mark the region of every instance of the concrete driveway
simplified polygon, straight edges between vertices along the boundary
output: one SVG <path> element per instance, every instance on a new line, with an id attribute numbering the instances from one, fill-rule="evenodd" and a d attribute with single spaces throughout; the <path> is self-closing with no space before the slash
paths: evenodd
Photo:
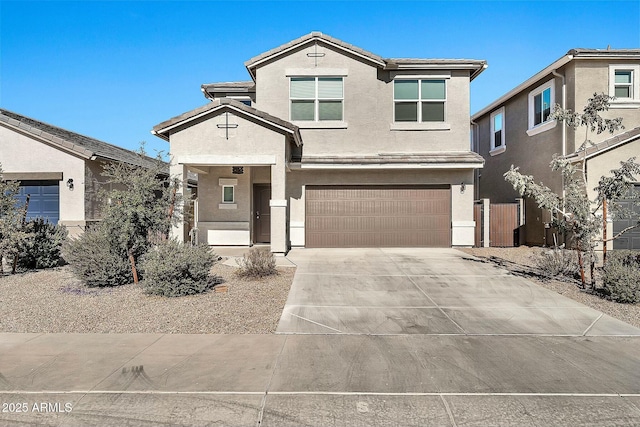
<path id="1" fill-rule="evenodd" d="M 304 249 L 291 251 L 289 258 L 298 268 L 288 300 L 276 333 L 297 334 L 356 334 L 379 335 L 414 334 L 431 335 L 537 335 L 560 336 L 627 336 L 640 334 L 638 329 L 537 285 L 454 249 Z"/>
<path id="2" fill-rule="evenodd" d="M 285 426 L 640 426 L 640 331 L 487 264 L 480 263 L 455 250 L 397 249 L 319 250 L 294 250 L 287 257 L 299 267 L 276 335 L 87 334 L 0 334 L 0 425 L 9 426 Z"/>

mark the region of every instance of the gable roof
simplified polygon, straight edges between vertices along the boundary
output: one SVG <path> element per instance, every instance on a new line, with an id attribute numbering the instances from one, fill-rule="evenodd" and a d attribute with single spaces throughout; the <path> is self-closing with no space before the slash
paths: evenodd
<path id="1" fill-rule="evenodd" d="M 246 67 L 254 82 L 256 77 L 255 71 L 258 65 L 283 55 L 290 51 L 306 44 L 321 42 L 343 51 L 359 57 L 379 68 L 387 70 L 400 69 L 467 69 L 472 71 L 471 76 L 471 81 L 486 68 L 487 64 L 485 60 L 462 59 L 425 59 L 399 58 L 385 59 L 375 54 L 320 32 L 313 32 L 256 56 L 245 62 Z"/>
<path id="2" fill-rule="evenodd" d="M 204 84 L 201 85 L 201 90 L 206 98 L 211 99 L 211 94 L 223 94 L 226 96 L 246 96 L 249 94 L 255 93 L 256 84 L 252 81 L 238 81 L 236 82 L 224 82 Z"/>
<path id="3" fill-rule="evenodd" d="M 577 151 L 566 156 L 566 158 L 572 162 L 581 162 L 585 157 L 585 153 L 587 159 L 591 158 L 622 145 L 640 139 L 640 126 L 619 134 L 605 140 L 593 146 L 589 147 L 582 151 Z"/>
<path id="4" fill-rule="evenodd" d="M 576 48 L 570 50 L 563 56 L 516 87 L 494 101 L 471 116 L 471 120 L 473 121 L 494 110 L 514 96 L 518 94 L 558 69 L 575 59 L 601 59 L 605 58 L 613 60 L 630 59 L 640 59 L 640 49 L 594 49 Z"/>
<path id="5" fill-rule="evenodd" d="M 144 167 L 151 167 L 155 165 L 155 160 L 149 157 L 142 158 L 139 154 L 129 150 L 83 135 L 30 118 L 4 109 L 0 109 L 0 125 L 20 131 L 38 139 L 43 140 L 65 151 L 71 152 L 85 159 L 92 159 L 99 158 L 107 160 L 113 160 Z"/>
<path id="6" fill-rule="evenodd" d="M 257 120 L 277 128 L 286 133 L 292 135 L 294 141 L 299 147 L 302 143 L 299 128 L 291 123 L 274 116 L 246 105 L 239 101 L 227 98 L 222 98 L 214 100 L 210 103 L 167 120 L 157 125 L 152 129 L 151 133 L 169 142 L 170 131 L 176 127 L 181 126 L 206 115 L 220 111 L 231 110 L 242 116 L 249 117 Z"/>

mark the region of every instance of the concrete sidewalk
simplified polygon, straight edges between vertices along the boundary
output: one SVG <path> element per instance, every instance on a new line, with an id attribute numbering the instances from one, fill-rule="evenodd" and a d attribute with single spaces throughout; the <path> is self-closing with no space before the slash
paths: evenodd
<path id="1" fill-rule="evenodd" d="M 0 412 L 0 425 L 321 425 L 636 425 L 640 424 L 640 339 L 633 337 L 504 337 L 399 335 L 395 336 L 337 335 L 218 335 L 102 334 L 0 334 L 0 398 L 3 404 L 26 404 L 26 413 Z M 66 403 L 72 410 L 64 413 Z"/>
<path id="2" fill-rule="evenodd" d="M 487 264 L 477 262 L 458 251 L 405 249 L 311 250 L 293 250 L 287 257 L 299 267 L 276 335 L 57 334 L 0 334 L 0 426 L 105 426 L 305 426 L 476 426 L 499 425 L 530 426 L 640 426 L 640 330 Z"/>

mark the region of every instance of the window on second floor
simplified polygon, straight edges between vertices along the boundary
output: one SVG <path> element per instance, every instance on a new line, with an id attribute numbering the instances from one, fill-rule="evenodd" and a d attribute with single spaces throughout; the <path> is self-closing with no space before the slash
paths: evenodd
<path id="1" fill-rule="evenodd" d="M 554 79 L 550 81 L 535 89 L 529 93 L 528 100 L 528 134 L 531 135 L 547 130 L 555 126 L 556 120 L 549 120 L 555 101 Z"/>
<path id="2" fill-rule="evenodd" d="M 505 120 L 504 107 L 491 114 L 491 149 L 490 154 L 495 155 L 505 151 Z"/>
<path id="3" fill-rule="evenodd" d="M 446 91 L 446 84 L 444 79 L 398 79 L 394 81 L 394 122 L 445 122 Z"/>
<path id="4" fill-rule="evenodd" d="M 640 103 L 640 65 L 631 64 L 625 65 L 610 65 L 609 70 L 609 95 L 616 98 L 610 102 L 612 107 L 637 107 Z"/>
<path id="5" fill-rule="evenodd" d="M 292 77 L 290 81 L 290 116 L 292 121 L 339 121 L 343 120 L 343 105 L 344 101 L 343 88 L 343 77 Z"/>

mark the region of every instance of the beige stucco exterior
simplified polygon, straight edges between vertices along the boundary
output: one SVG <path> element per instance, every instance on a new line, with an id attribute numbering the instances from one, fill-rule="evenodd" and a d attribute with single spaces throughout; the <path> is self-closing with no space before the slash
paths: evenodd
<path id="1" fill-rule="evenodd" d="M 59 207 L 60 217 L 59 223 L 68 226 L 70 236 L 82 231 L 85 219 L 84 194 L 85 160 L 18 131 L 0 125 L 0 160 L 4 172 L 22 175 L 22 179 L 26 179 L 36 173 L 58 172 L 62 174 L 62 178 L 59 182 L 60 203 Z M 66 182 L 69 178 L 74 180 L 74 186 L 72 190 L 66 187 Z"/>
<path id="2" fill-rule="evenodd" d="M 576 55 L 564 57 L 472 117 L 473 138 L 476 150 L 485 160 L 485 168 L 477 175 L 478 198 L 489 199 L 494 203 L 514 202 L 518 195 L 511 185 L 504 180 L 503 174 L 514 164 L 523 174 L 532 175 L 537 182 L 542 182 L 558 194 L 562 194 L 562 180 L 560 174 L 552 171 L 549 166 L 554 154 L 569 155 L 575 152 L 587 138 L 594 143 L 599 143 L 613 136 L 608 132 L 598 134 L 589 131 L 588 136 L 584 127 L 574 130 L 561 123 L 550 122 L 545 126 L 546 130 L 538 133 L 529 131 L 529 94 L 546 83 L 552 82 L 555 98 L 552 102 L 574 111 L 582 112 L 589 98 L 595 93 L 610 93 L 610 65 L 634 67 L 640 65 L 640 57 L 636 52 L 635 57 L 621 58 L 613 51 L 609 55 L 604 51 L 596 53 L 598 57 Z M 550 214 L 539 209 L 533 200 L 525 200 L 525 243 L 537 245 L 548 244 L 548 232 L 544 227 L 544 222 L 550 222 Z M 621 117 L 626 130 L 640 126 L 640 97 L 636 102 L 612 100 L 609 111 L 600 114 L 605 118 Z M 596 182 L 600 175 L 618 166 L 618 162 L 634 149 L 621 147 L 590 161 L 595 163 L 586 169 L 591 181 Z M 504 125 L 505 139 L 504 150 L 491 151 L 491 114 L 504 107 Z"/>
<path id="3" fill-rule="evenodd" d="M 0 121 L 0 162 L 6 177 L 21 181 L 57 181 L 59 193 L 58 207 L 59 213 L 58 223 L 66 227 L 71 238 L 77 237 L 84 232 L 89 222 L 101 219 L 101 203 L 98 195 L 100 190 L 104 188 L 110 189 L 102 170 L 109 160 L 98 158 L 80 146 L 64 141 L 60 138 L 43 137 L 34 127 L 30 126 L 25 129 L 5 121 Z M 67 184 L 70 179 L 74 185 Z"/>
<path id="4" fill-rule="evenodd" d="M 472 69 L 460 67 L 421 62 L 411 70 L 396 66 L 383 70 L 382 60 L 314 33 L 292 47 L 279 48 L 247 66 L 255 80 L 255 95 L 250 109 L 228 100 L 228 90 L 221 90 L 211 104 L 162 123 L 154 128 L 154 133 L 170 142 L 170 151 L 173 158 L 172 174 L 183 176 L 189 171 L 199 173 L 196 228 L 199 242 L 211 245 L 246 245 L 254 243 L 254 183 L 268 183 L 271 189 L 270 212 L 271 250 L 277 253 L 287 252 L 290 247 L 305 245 L 305 188 L 310 185 L 437 185 L 451 190 L 451 245 L 472 247 L 474 239 L 473 202 L 474 190 L 473 171 L 482 165 L 481 160 L 469 151 L 469 91 Z M 292 121 L 290 114 L 290 78 L 299 76 L 343 77 L 343 121 Z M 418 78 L 435 78 L 445 80 L 446 89 L 445 122 L 415 123 L 394 123 L 393 79 L 399 76 Z M 222 203 L 221 183 L 234 183 L 237 197 L 234 207 Z M 186 238 L 189 231 L 182 225 L 174 229 L 174 236 Z M 401 161 L 378 162 L 377 159 L 400 156 Z M 233 166 L 244 167 L 243 175 L 232 174 Z M 234 82 L 220 87 L 233 88 Z M 440 160 L 428 160 L 433 155 Z"/>

